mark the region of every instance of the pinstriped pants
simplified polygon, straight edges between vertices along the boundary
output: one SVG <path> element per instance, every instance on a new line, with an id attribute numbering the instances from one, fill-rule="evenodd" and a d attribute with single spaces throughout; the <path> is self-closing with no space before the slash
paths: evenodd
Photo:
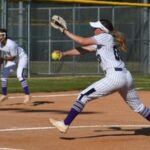
<path id="1" fill-rule="evenodd" d="M 145 106 L 144 105 L 139 98 L 133 84 L 133 79 L 130 73 L 127 69 L 124 68 L 122 71 L 117 71 L 113 68 L 106 70 L 106 74 L 105 77 L 94 83 L 81 92 L 77 100 L 78 101 L 82 102 L 84 105 L 88 102 L 97 98 L 100 97 L 108 95 L 114 92 L 119 92 L 122 97 L 129 106 L 136 112 L 142 112 Z M 92 91 L 91 93 L 88 91 Z M 93 89 L 95 90 L 92 90 Z"/>

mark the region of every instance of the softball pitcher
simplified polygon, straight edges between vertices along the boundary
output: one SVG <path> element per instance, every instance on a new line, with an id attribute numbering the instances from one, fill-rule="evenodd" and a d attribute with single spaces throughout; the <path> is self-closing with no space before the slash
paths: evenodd
<path id="1" fill-rule="evenodd" d="M 24 103 L 26 103 L 30 101 L 30 94 L 28 85 L 24 75 L 26 67 L 27 67 L 27 56 L 23 49 L 20 47 L 12 40 L 7 37 L 7 30 L 5 29 L 0 29 L 0 51 L 2 52 L 4 57 L 1 56 L 0 59 L 2 63 L 4 60 L 5 64 L 2 73 L 1 78 L 2 90 L 2 94 L 0 98 L 0 103 L 8 98 L 7 94 L 7 88 L 8 78 L 12 72 L 13 72 L 17 65 L 17 77 L 21 84 L 25 94 Z"/>
<path id="2" fill-rule="evenodd" d="M 82 37 L 74 34 L 67 30 L 62 27 L 56 27 L 58 29 L 71 39 L 78 43 L 82 45 L 82 47 L 78 47 L 64 52 L 57 50 L 61 54 L 61 58 L 68 56 L 74 56 L 86 53 L 87 52 L 91 52 L 95 51 L 97 59 L 101 67 L 105 72 L 105 77 L 94 83 L 81 92 L 76 100 L 67 116 L 63 121 L 59 121 L 52 118 L 49 119 L 50 121 L 60 132 L 65 133 L 68 129 L 70 125 L 77 115 L 82 111 L 84 107 L 89 101 L 94 100 L 99 97 L 105 96 L 110 94 L 114 92 L 119 92 L 122 97 L 125 101 L 133 110 L 141 115 L 145 118 L 150 121 L 150 109 L 145 106 L 141 101 L 138 96 L 133 84 L 133 80 L 130 72 L 126 68 L 124 63 L 120 57 L 119 51 L 126 51 L 127 49 L 125 40 L 122 34 L 118 31 L 114 31 L 114 27 L 110 21 L 103 19 L 99 21 L 95 22 L 90 22 L 90 25 L 93 29 L 95 35 L 91 37 Z"/>

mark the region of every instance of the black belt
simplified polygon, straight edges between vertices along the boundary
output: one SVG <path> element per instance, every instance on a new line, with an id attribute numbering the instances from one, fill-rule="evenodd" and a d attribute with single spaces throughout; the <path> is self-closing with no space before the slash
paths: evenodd
<path id="1" fill-rule="evenodd" d="M 117 67 L 113 68 L 116 70 L 114 71 L 122 71 L 124 69 L 120 68 L 115 68 Z"/>

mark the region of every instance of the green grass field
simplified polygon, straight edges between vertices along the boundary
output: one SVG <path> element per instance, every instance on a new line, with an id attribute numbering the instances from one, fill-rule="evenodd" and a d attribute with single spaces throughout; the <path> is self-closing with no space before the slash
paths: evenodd
<path id="1" fill-rule="evenodd" d="M 30 91 L 33 92 L 46 92 L 63 91 L 78 90 L 82 90 L 94 82 L 102 78 L 103 77 L 97 76 L 72 76 L 74 77 L 69 76 L 66 76 L 62 77 L 48 77 L 36 78 L 32 78 L 28 79 L 28 82 L 30 87 Z M 140 89 L 141 90 L 150 90 L 150 77 L 148 76 L 143 76 L 137 75 L 139 76 L 134 76 L 134 79 L 136 88 Z M 10 78 L 8 84 L 8 89 L 9 93 L 22 93 L 22 89 L 20 84 L 16 78 Z"/>

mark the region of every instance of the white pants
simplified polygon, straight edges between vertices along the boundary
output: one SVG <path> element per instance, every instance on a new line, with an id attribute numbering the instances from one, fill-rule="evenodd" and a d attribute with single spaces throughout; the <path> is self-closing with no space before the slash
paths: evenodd
<path id="1" fill-rule="evenodd" d="M 18 64 L 16 74 L 19 81 L 21 81 L 25 78 L 24 73 L 24 72 L 27 67 L 27 56 L 24 56 L 20 57 L 17 64 Z M 6 81 L 11 73 L 13 72 L 16 67 L 16 63 L 12 63 L 11 61 L 8 61 L 4 67 L 2 75 L 2 79 L 0 80 L 5 81 Z"/>
<path id="2" fill-rule="evenodd" d="M 89 101 L 93 100 L 96 98 L 108 95 L 114 92 L 119 92 L 122 97 L 129 105 L 135 112 L 140 112 L 144 109 L 144 105 L 143 104 L 140 100 L 134 87 L 133 82 L 132 76 L 128 70 L 124 68 L 122 71 L 117 71 L 113 68 L 106 70 L 106 76 L 100 80 L 94 83 L 84 90 L 82 91 L 78 97 L 78 101 L 80 101 L 84 104 L 85 104 Z"/>

